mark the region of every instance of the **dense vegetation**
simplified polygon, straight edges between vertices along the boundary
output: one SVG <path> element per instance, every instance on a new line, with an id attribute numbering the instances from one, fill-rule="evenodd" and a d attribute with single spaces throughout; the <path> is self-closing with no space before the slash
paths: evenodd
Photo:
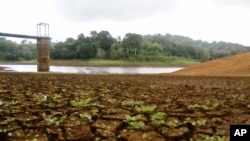
<path id="1" fill-rule="evenodd" d="M 243 52 L 246 52 L 250 50 L 250 48 L 239 44 L 222 42 L 215 42 L 209 43 L 204 41 L 198 40 L 194 40 L 188 37 L 172 35 L 168 34 L 164 35 L 159 34 L 151 35 L 142 35 L 134 33 L 127 33 L 123 39 L 119 37 L 115 38 L 107 31 L 95 32 L 97 31 L 91 31 L 90 36 L 86 36 L 82 34 L 78 35 L 77 39 L 72 38 L 68 38 L 63 42 L 52 43 L 51 52 L 51 59 L 63 59 L 61 60 L 70 59 L 81 59 L 101 58 L 118 60 L 139 61 L 156 61 L 165 62 L 171 58 L 178 57 L 197 60 L 201 62 L 226 56 L 232 55 Z M 35 59 L 36 49 L 35 44 L 28 43 L 24 40 L 21 44 L 17 44 L 8 40 L 4 38 L 0 38 L 0 60 L 28 60 Z"/>
<path id="2" fill-rule="evenodd" d="M 10 61 L 14 61 L 18 60 L 22 61 L 23 60 L 31 60 L 36 58 L 36 44 L 32 44 L 30 41 L 29 43 L 25 40 L 22 41 L 21 44 L 18 44 L 9 40 L 7 40 L 4 38 L 0 38 L 0 60 Z"/>

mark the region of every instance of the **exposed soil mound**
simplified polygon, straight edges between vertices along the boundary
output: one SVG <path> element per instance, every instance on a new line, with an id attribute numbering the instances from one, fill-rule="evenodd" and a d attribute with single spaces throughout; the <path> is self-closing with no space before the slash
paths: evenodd
<path id="1" fill-rule="evenodd" d="M 197 75 L 216 76 L 249 76 L 250 74 L 250 52 L 246 53 L 244 53 L 236 55 L 226 57 L 210 61 L 200 64 L 188 67 L 187 68 L 173 73 L 173 74 L 180 75 Z"/>

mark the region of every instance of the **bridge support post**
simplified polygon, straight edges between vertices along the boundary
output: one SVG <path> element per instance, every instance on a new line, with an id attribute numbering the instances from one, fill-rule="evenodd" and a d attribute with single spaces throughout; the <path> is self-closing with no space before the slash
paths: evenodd
<path id="1" fill-rule="evenodd" d="M 37 71 L 40 72 L 49 72 L 50 70 L 50 38 L 38 38 L 37 41 Z"/>

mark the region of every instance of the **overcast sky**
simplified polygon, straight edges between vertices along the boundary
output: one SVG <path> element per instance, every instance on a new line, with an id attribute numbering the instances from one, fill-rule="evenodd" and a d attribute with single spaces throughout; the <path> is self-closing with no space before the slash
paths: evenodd
<path id="1" fill-rule="evenodd" d="M 78 34 L 82 33 L 86 36 L 89 36 L 90 32 L 94 30 L 98 32 L 105 30 L 109 31 L 113 37 L 121 36 L 122 38 L 127 33 L 152 34 L 158 33 L 163 34 L 169 33 L 175 35 L 181 35 L 191 37 L 192 39 L 212 42 L 213 41 L 221 41 L 237 43 L 250 46 L 250 20 L 249 16 L 250 12 L 250 0 L 0 0 L 0 32 L 15 33 L 19 34 L 36 35 L 36 24 L 42 22 L 49 23 L 50 29 L 50 35 L 53 39 L 53 41 L 65 41 L 66 38 L 71 37 L 76 39 Z"/>

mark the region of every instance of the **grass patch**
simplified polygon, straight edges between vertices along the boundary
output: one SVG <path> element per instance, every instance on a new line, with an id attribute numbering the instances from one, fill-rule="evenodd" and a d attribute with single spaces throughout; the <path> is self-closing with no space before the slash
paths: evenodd
<path id="1" fill-rule="evenodd" d="M 187 66 L 196 64 L 200 63 L 198 61 L 191 59 L 182 58 L 178 57 L 165 57 L 165 59 L 160 61 L 159 60 L 149 61 L 128 60 L 119 60 L 101 59 L 97 59 L 79 60 L 51 60 L 51 64 L 58 65 L 77 65 L 84 66 L 88 65 L 95 66 Z"/>
<path id="2" fill-rule="evenodd" d="M 142 61 L 134 59 L 126 60 L 119 60 L 103 59 L 93 58 L 95 59 L 79 60 L 75 59 L 69 60 L 50 60 L 50 64 L 52 65 L 67 66 L 187 66 L 196 64 L 200 63 L 197 60 L 189 59 L 178 57 L 164 57 L 164 59 L 160 60 L 146 61 Z M 0 64 L 37 64 L 37 62 L 36 60 L 33 60 L 29 61 L 0 61 Z"/>

